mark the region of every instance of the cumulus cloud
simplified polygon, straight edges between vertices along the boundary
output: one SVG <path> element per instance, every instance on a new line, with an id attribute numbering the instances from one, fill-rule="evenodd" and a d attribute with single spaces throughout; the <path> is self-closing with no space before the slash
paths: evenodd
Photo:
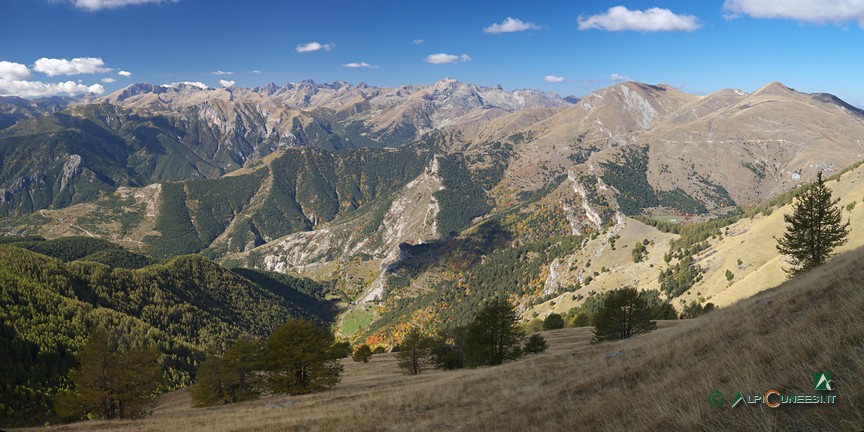
<path id="1" fill-rule="evenodd" d="M 700 27 L 698 18 L 692 15 L 676 14 L 669 9 L 655 8 L 644 10 L 630 10 L 623 6 L 616 6 L 608 9 L 606 13 L 589 16 L 579 16 L 578 21 L 578 28 L 582 30 L 597 29 L 611 31 L 694 31 Z"/>
<path id="2" fill-rule="evenodd" d="M 415 39 L 411 42 L 415 45 L 420 45 L 424 43 L 426 41 L 423 39 Z"/>
<path id="3" fill-rule="evenodd" d="M 559 83 L 564 81 L 565 79 L 564 77 L 552 75 L 546 75 L 544 78 L 545 81 L 549 83 Z"/>
<path id="4" fill-rule="evenodd" d="M 345 64 L 342 66 L 349 68 L 368 68 L 373 69 L 378 68 L 378 66 L 372 65 L 366 62 L 354 62 Z"/>
<path id="5" fill-rule="evenodd" d="M 34 65 L 34 70 L 45 74 L 49 76 L 87 74 L 106 73 L 112 70 L 104 67 L 104 62 L 101 58 L 93 57 L 81 57 L 83 58 L 64 59 L 42 58 L 38 59 Z"/>
<path id="6" fill-rule="evenodd" d="M 109 77 L 101 79 L 101 81 L 104 83 L 112 83 L 116 81 L 116 79 Z"/>
<path id="7" fill-rule="evenodd" d="M 5 61 L 0 61 L 0 79 L 13 80 L 24 80 L 29 78 L 31 74 L 26 65 Z"/>
<path id="8" fill-rule="evenodd" d="M 260 74 L 263 73 L 259 70 L 253 70 L 249 73 L 256 74 Z"/>
<path id="9" fill-rule="evenodd" d="M 105 90 L 103 86 L 99 84 L 95 84 L 89 86 L 71 81 L 56 83 L 46 83 L 37 81 L 15 80 L 0 78 L 0 95 L 8 95 L 29 98 L 51 96 L 62 94 L 75 95 L 75 94 L 88 93 L 103 94 Z"/>
<path id="10" fill-rule="evenodd" d="M 327 51 L 331 51 L 336 45 L 332 43 L 328 43 L 322 44 L 316 41 L 315 41 L 304 44 L 297 45 L 296 50 L 299 53 L 312 52 L 322 50 Z"/>
<path id="11" fill-rule="evenodd" d="M 170 2 L 175 3 L 179 0 L 68 0 L 69 3 L 80 9 L 91 11 L 97 11 L 105 9 L 115 9 L 131 5 L 137 5 L 151 3 L 159 3 Z"/>
<path id="12" fill-rule="evenodd" d="M 629 76 L 616 73 L 614 73 L 610 75 L 610 79 L 613 81 L 618 82 L 633 81 L 633 79 Z"/>
<path id="13" fill-rule="evenodd" d="M 823 24 L 828 22 L 839 23 L 855 21 L 864 28 L 864 0 L 797 0 L 781 2 L 769 0 L 724 0 L 724 10 L 729 18 L 734 18 L 742 14 L 755 18 L 786 19 Z"/>
<path id="14" fill-rule="evenodd" d="M 431 54 L 426 57 L 425 62 L 432 64 L 449 64 L 461 62 L 466 62 L 471 61 L 471 57 L 466 54 L 458 55 L 443 53 L 437 53 L 435 54 Z"/>
<path id="15" fill-rule="evenodd" d="M 128 71 L 124 71 L 122 70 L 118 72 L 118 75 L 125 77 L 131 77 L 132 75 L 132 73 Z"/>
<path id="16" fill-rule="evenodd" d="M 519 19 L 516 19 L 508 16 L 502 23 L 494 23 L 489 26 L 484 28 L 483 32 L 490 34 L 496 34 L 516 32 L 539 29 L 540 27 L 533 23 L 529 22 L 524 22 Z"/>
<path id="17" fill-rule="evenodd" d="M 217 70 L 212 72 L 209 74 L 216 75 L 233 75 L 234 73 L 235 72 L 227 71 Z"/>
<path id="18" fill-rule="evenodd" d="M 232 80 L 220 80 L 219 83 L 224 87 L 230 87 L 234 86 L 236 82 Z"/>

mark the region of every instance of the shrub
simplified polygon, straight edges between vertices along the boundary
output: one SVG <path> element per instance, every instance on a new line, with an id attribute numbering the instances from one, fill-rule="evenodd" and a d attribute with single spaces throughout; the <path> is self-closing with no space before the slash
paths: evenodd
<path id="1" fill-rule="evenodd" d="M 373 354 L 372 350 L 370 348 L 367 344 L 362 344 L 353 352 L 352 357 L 352 361 L 359 362 L 368 363 Z"/>
<path id="2" fill-rule="evenodd" d="M 543 322 L 543 330 L 552 330 L 564 328 L 565 323 L 563 317 L 559 314 L 553 312 L 546 317 Z"/>
<path id="3" fill-rule="evenodd" d="M 539 334 L 534 334 L 529 336 L 523 348 L 523 352 L 527 354 L 534 354 L 544 352 L 548 347 L 546 340 Z"/>

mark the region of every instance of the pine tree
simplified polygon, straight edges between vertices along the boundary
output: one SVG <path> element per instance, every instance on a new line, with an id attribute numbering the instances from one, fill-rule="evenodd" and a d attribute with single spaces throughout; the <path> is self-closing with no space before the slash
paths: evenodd
<path id="1" fill-rule="evenodd" d="M 415 375 L 420 374 L 424 370 L 428 369 L 431 364 L 431 353 L 434 343 L 433 339 L 423 334 L 416 328 L 412 328 L 404 338 L 400 344 L 399 350 L 395 355 L 398 361 L 398 367 L 404 374 Z"/>
<path id="2" fill-rule="evenodd" d="M 114 385 L 116 390 L 117 410 L 120 418 L 131 418 L 145 415 L 155 393 L 161 382 L 162 374 L 161 366 L 159 362 L 159 353 L 154 346 L 132 348 L 121 352 L 116 356 Z"/>
<path id="3" fill-rule="evenodd" d="M 793 211 L 791 215 L 784 215 L 784 221 L 788 224 L 787 229 L 782 238 L 774 238 L 778 241 L 777 250 L 782 254 L 792 256 L 793 266 L 785 270 L 790 278 L 822 264 L 833 255 L 835 249 L 846 242 L 849 231 L 849 221 L 842 223 L 841 207 L 837 206 L 839 199 L 834 200 L 830 191 L 825 185 L 820 171 L 817 175 L 817 182 L 809 189 L 797 197 L 793 205 Z"/>
<path id="4" fill-rule="evenodd" d="M 199 368 L 197 374 L 197 385 L 190 391 L 197 405 L 209 405 L 243 401 L 257 398 L 260 393 L 256 371 L 259 366 L 263 345 L 259 339 L 241 338 L 220 357 L 214 355 L 209 357 Z"/>
<path id="5" fill-rule="evenodd" d="M 345 354 L 335 343 L 333 334 L 327 329 L 318 327 L 310 321 L 293 319 L 277 329 L 266 342 L 262 365 L 266 373 L 269 390 L 273 393 L 302 394 L 328 388 L 338 383 L 341 377 L 342 366 L 339 360 Z"/>
<path id="6" fill-rule="evenodd" d="M 542 353 L 549 347 L 544 337 L 536 333 L 529 336 L 522 350 L 527 354 L 531 354 Z"/>
<path id="7" fill-rule="evenodd" d="M 143 414 L 161 380 L 161 368 L 158 362 L 158 351 L 151 347 L 134 348 L 126 350 L 118 350 L 116 344 L 111 342 L 107 334 L 101 329 L 92 330 L 88 340 L 77 356 L 80 367 L 70 372 L 69 376 L 75 388 L 73 392 L 63 392 L 58 394 L 55 403 L 56 411 L 62 416 L 70 418 L 80 418 L 90 413 L 105 419 L 136 417 Z"/>
<path id="8" fill-rule="evenodd" d="M 645 298 L 634 288 L 627 287 L 608 292 L 605 297 L 602 306 L 594 318 L 594 336 L 591 342 L 625 339 L 638 334 L 650 332 L 656 328 L 656 322 L 651 320 L 652 311 Z"/>
<path id="9" fill-rule="evenodd" d="M 461 327 L 453 330 L 450 336 L 442 335 L 437 338 L 431 350 L 431 362 L 436 368 L 446 370 L 453 370 L 465 367 L 465 357 L 463 348 L 464 344 L 465 327 Z"/>
<path id="10" fill-rule="evenodd" d="M 468 327 L 464 343 L 465 361 L 469 367 L 499 365 L 508 359 L 518 358 L 521 354 L 521 348 L 519 344 L 521 337 L 518 326 L 519 317 L 514 305 L 504 298 L 497 298 L 490 301 L 478 311 L 473 320 Z"/>
<path id="11" fill-rule="evenodd" d="M 69 372 L 69 377 L 75 386 L 74 393 L 59 392 L 55 401 L 55 409 L 60 416 L 70 418 L 81 418 L 89 412 L 102 418 L 109 419 L 115 417 L 115 407 L 111 387 L 112 353 L 113 349 L 107 336 L 104 331 L 97 330 L 91 332 L 89 339 L 79 352 L 77 356 L 80 367 Z"/>

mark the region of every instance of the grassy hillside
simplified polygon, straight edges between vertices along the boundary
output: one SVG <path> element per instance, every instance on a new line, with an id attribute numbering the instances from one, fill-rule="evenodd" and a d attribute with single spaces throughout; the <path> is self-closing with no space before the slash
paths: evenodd
<path id="1" fill-rule="evenodd" d="M 864 375 L 864 324 L 860 312 L 864 306 L 864 249 L 836 258 L 822 268 L 736 304 L 697 319 L 661 323 L 658 331 L 624 341 L 591 345 L 589 329 L 564 329 L 544 333 L 551 348 L 544 354 L 492 368 L 446 372 L 434 371 L 417 376 L 398 375 L 395 359 L 388 354 L 374 356 L 369 364 L 346 362 L 343 382 L 330 391 L 307 396 L 280 397 L 218 408 L 191 408 L 188 395 L 182 391 L 165 396 L 153 416 L 139 421 L 80 423 L 62 430 L 161 430 L 178 427 L 187 430 L 294 430 L 317 431 L 346 430 L 474 430 L 478 431 L 659 430 L 756 430 L 761 431 L 860 430 L 864 423 L 864 387 L 859 378 Z M 814 394 L 812 375 L 817 372 L 832 372 L 837 405 L 804 405 L 770 408 L 763 404 L 729 407 L 737 391 L 759 395 L 772 388 L 786 394 Z M 714 390 L 725 394 L 725 405 L 715 408 L 707 400 Z"/>
<path id="2" fill-rule="evenodd" d="M 580 275 L 593 277 L 590 284 L 582 284 L 587 288 L 575 293 L 587 296 L 591 291 L 602 292 L 628 285 L 649 289 L 668 289 L 679 309 L 690 302 L 711 303 L 723 307 L 780 284 L 787 279 L 782 267 L 789 266 L 776 250 L 776 237 L 781 236 L 786 227 L 782 216 L 791 212 L 791 204 L 795 195 L 807 188 L 807 184 L 782 194 L 763 204 L 741 209 L 734 215 L 699 223 L 686 223 L 685 218 L 677 217 L 673 221 L 642 217 L 624 219 L 622 223 L 605 229 L 599 236 L 588 241 L 572 258 L 577 265 L 571 272 L 561 268 L 558 273 L 563 285 Z M 860 232 L 864 224 L 864 165 L 857 163 L 831 176 L 826 183 L 843 209 L 843 219 L 851 221 L 851 231 L 848 243 L 837 250 L 843 253 L 864 246 L 864 238 Z M 560 292 L 528 310 L 528 314 L 538 313 L 541 318 L 552 311 L 564 313 L 581 303 L 581 299 L 567 292 Z M 646 241 L 646 258 L 636 264 L 632 258 L 633 245 Z M 659 274 L 665 272 L 662 285 Z M 606 272 L 597 270 L 606 267 Z"/>
<path id="3" fill-rule="evenodd" d="M 93 327 L 103 328 L 123 346 L 154 345 L 160 350 L 165 374 L 161 389 L 168 390 L 189 384 L 197 365 L 207 352 L 220 352 L 242 334 L 265 336 L 293 316 L 326 322 L 332 319 L 331 306 L 318 295 L 322 289 L 313 282 L 281 275 L 277 278 L 263 274 L 250 274 L 246 277 L 199 256 L 183 256 L 135 270 L 95 262 L 93 256 L 125 264 L 144 256 L 124 252 L 115 245 L 90 255 L 94 242 L 87 238 L 41 241 L 31 238 L 25 245 L 73 258 L 66 262 L 14 246 L 0 244 L 0 333 L 3 337 L 0 355 L 0 426 L 37 422 L 51 417 L 50 395 L 69 384 L 65 375 L 75 364 L 75 355 Z M 78 255 L 87 255 L 74 261 Z"/>

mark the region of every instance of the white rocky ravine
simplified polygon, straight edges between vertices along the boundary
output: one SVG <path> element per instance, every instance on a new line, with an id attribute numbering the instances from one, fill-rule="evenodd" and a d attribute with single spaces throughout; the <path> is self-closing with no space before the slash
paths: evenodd
<path id="1" fill-rule="evenodd" d="M 352 223 L 319 226 L 315 230 L 295 233 L 276 240 L 265 247 L 268 252 L 263 255 L 263 266 L 266 270 L 278 272 L 301 271 L 307 266 L 322 262 L 327 255 L 337 259 L 345 258 L 364 252 L 379 258 L 381 271 L 378 277 L 370 284 L 359 298 L 360 303 L 373 301 L 383 293 L 386 270 L 400 260 L 400 244 L 407 241 L 416 244 L 437 238 L 437 222 L 438 204 L 433 194 L 443 188 L 438 172 L 438 162 L 434 159 L 423 173 L 400 190 L 385 214 L 376 236 L 361 234 Z M 371 239 L 381 237 L 374 244 Z"/>

